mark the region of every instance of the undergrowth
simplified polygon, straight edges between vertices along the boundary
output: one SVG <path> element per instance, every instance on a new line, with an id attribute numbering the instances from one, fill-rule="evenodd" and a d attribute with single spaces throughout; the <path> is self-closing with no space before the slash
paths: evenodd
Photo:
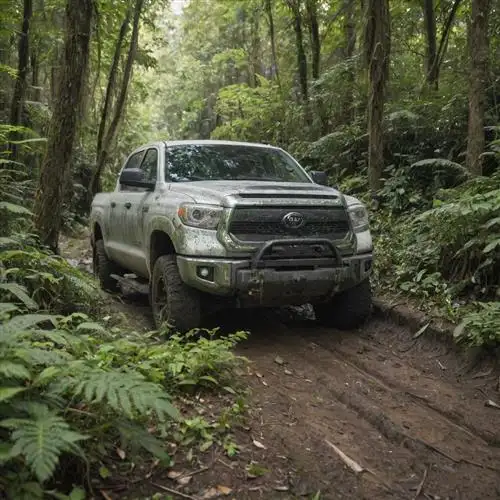
<path id="1" fill-rule="evenodd" d="M 204 451 L 215 443 L 223 447 L 228 455 L 237 454 L 238 448 L 231 438 L 230 427 L 244 407 L 242 392 L 235 382 L 234 370 L 246 361 L 232 353 L 233 346 L 247 336 L 242 332 L 220 337 L 217 331 L 192 332 L 186 336 L 172 335 L 166 341 L 162 331 L 141 335 L 118 328 L 107 328 L 98 319 L 102 297 L 93 280 L 41 247 L 34 236 L 19 234 L 0 238 L 0 489 L 8 498 L 35 499 L 49 495 L 58 498 L 85 498 L 84 489 L 92 489 L 91 477 L 107 477 L 105 464 L 117 449 L 132 460 L 139 460 L 142 455 L 151 455 L 165 467 L 172 463 L 166 443 L 173 442 Z M 179 401 L 200 394 L 222 392 L 228 400 L 228 408 L 215 420 L 208 420 L 192 411 L 178 411 Z"/>
<path id="2" fill-rule="evenodd" d="M 414 182 L 407 182 L 412 188 L 403 193 L 391 192 L 391 183 L 385 186 L 386 204 L 384 209 L 374 214 L 373 221 L 377 259 L 375 267 L 374 282 L 378 289 L 383 292 L 404 294 L 418 300 L 422 308 L 437 308 L 446 318 L 459 323 L 455 336 L 457 341 L 476 346 L 500 343 L 500 317 L 499 313 L 500 287 L 500 171 L 491 176 L 469 179 L 452 188 L 416 193 Z"/>

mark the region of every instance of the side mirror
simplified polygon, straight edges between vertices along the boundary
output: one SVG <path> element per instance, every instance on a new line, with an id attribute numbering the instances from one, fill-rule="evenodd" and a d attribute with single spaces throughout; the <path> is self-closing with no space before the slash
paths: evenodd
<path id="1" fill-rule="evenodd" d="M 328 186 L 328 177 L 326 173 L 322 171 L 312 171 L 310 172 L 309 172 L 311 177 L 313 181 L 317 184 Z"/>
<path id="2" fill-rule="evenodd" d="M 154 190 L 156 183 L 157 182 L 144 179 L 145 172 L 138 168 L 133 168 L 129 169 L 124 169 L 121 173 L 119 179 L 119 183 L 126 186 L 144 188 L 148 190 Z"/>

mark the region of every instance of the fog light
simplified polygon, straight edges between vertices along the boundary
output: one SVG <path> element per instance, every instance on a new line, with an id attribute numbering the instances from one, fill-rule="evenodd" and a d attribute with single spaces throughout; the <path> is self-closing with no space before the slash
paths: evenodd
<path id="1" fill-rule="evenodd" d="M 214 279 L 214 268 L 209 266 L 198 266 L 197 269 L 197 275 L 201 278 L 208 281 L 213 281 Z"/>

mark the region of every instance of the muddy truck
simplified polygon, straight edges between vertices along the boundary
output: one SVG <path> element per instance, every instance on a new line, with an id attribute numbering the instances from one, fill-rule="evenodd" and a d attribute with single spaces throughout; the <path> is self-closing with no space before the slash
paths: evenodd
<path id="1" fill-rule="evenodd" d="M 341 329 L 355 328 L 365 321 L 371 311 L 371 294 L 369 280 L 372 267 L 372 241 L 366 207 L 358 200 L 327 186 L 327 176 L 322 172 L 307 172 L 288 152 L 270 145 L 223 141 L 174 141 L 148 144 L 137 149 L 126 159 L 113 192 L 97 194 L 93 200 L 90 221 L 94 271 L 103 289 L 117 291 L 124 286 L 149 295 L 156 328 L 166 323 L 182 332 L 203 326 L 203 317 L 220 308 L 254 308 L 312 304 L 317 322 Z"/>

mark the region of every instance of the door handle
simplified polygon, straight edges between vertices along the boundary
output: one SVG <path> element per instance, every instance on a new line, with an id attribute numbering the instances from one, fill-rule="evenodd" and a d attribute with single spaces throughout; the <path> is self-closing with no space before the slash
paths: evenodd
<path id="1" fill-rule="evenodd" d="M 130 202 L 127 202 L 124 204 L 125 208 L 130 209 L 132 205 Z"/>
<path id="2" fill-rule="evenodd" d="M 149 211 L 149 206 L 143 206 L 142 208 L 142 212 L 146 213 L 147 212 Z"/>
<path id="3" fill-rule="evenodd" d="M 116 202 L 111 202 L 110 207 L 111 205 L 111 209 L 112 208 L 116 207 Z"/>

